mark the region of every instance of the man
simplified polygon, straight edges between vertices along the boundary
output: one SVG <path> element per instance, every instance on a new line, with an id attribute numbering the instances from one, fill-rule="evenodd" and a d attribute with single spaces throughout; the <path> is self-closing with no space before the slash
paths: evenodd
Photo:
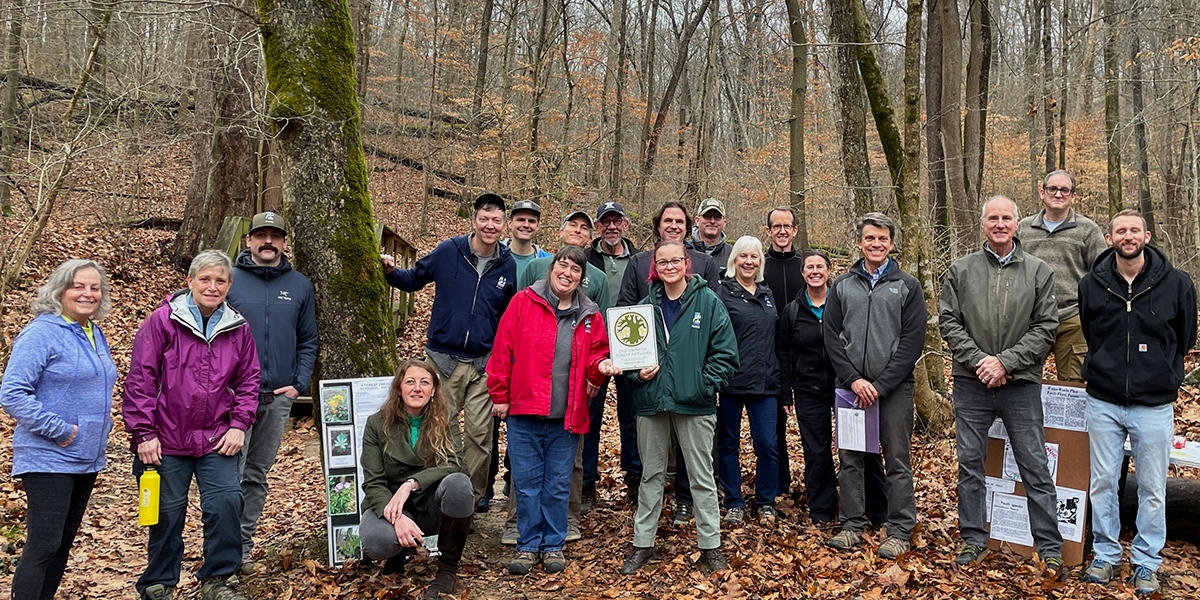
<path id="1" fill-rule="evenodd" d="M 723 231 L 727 223 L 726 218 L 726 212 L 723 202 L 716 198 L 709 198 L 702 201 L 699 205 L 696 212 L 696 224 L 691 231 L 693 248 L 710 256 L 716 264 L 721 275 L 724 275 L 732 247 L 727 241 L 726 235 Z"/>
<path id="2" fill-rule="evenodd" d="M 1073 175 L 1063 169 L 1048 173 L 1039 192 L 1042 207 L 1040 211 L 1021 220 L 1017 232 L 1024 251 L 1045 261 L 1053 270 L 1059 322 L 1053 349 L 1057 371 L 1059 381 L 1083 382 L 1081 367 L 1087 348 L 1080 326 L 1077 292 L 1079 281 L 1089 270 L 1100 253 L 1107 249 L 1103 232 L 1093 221 L 1073 210 L 1076 183 Z"/>
<path id="3" fill-rule="evenodd" d="M 1120 513 L 1117 494 L 1126 437 L 1131 444 L 1138 485 L 1137 532 L 1132 542 L 1133 584 L 1138 594 L 1151 594 L 1159 589 L 1157 574 L 1166 534 L 1165 505 L 1166 481 L 1174 425 L 1173 405 L 1184 376 L 1184 357 L 1197 341 L 1196 290 L 1188 274 L 1173 267 L 1162 252 L 1147 244 L 1152 237 L 1140 212 L 1127 208 L 1113 217 L 1107 239 L 1113 248 L 1104 252 L 1078 286 L 1082 330 L 1090 350 L 1082 368 L 1088 391 L 1087 419 L 1091 458 L 1092 525 L 1095 557 L 1084 577 L 1090 581 L 1107 585 L 1122 558 Z"/>
<path id="4" fill-rule="evenodd" d="M 308 389 L 317 355 L 318 338 L 313 287 L 310 279 L 293 269 L 284 253 L 287 249 L 287 224 L 282 214 L 265 212 L 253 216 L 247 240 L 247 248 L 237 257 L 226 301 L 245 318 L 255 339 L 261 374 L 256 421 L 247 432 L 241 459 L 241 487 L 244 498 L 244 506 L 240 521 L 242 545 L 240 571 L 247 576 L 255 571 L 250 551 L 268 491 L 267 475 L 274 463 L 294 400 Z"/>
<path id="5" fill-rule="evenodd" d="M 582 504 L 582 490 L 587 468 L 586 446 L 590 436 L 595 436 L 595 448 L 592 453 L 591 471 L 597 473 L 598 446 L 604 399 L 601 389 L 589 383 L 589 432 L 581 438 L 571 479 L 566 542 L 571 542 L 582 538 L 578 520 L 584 508 Z M 567 216 L 560 227 L 560 241 L 563 246 L 573 245 L 584 249 L 588 248 L 592 235 L 592 220 L 586 211 L 575 211 Z M 590 299 L 600 307 L 601 315 L 609 307 L 610 297 L 605 272 L 589 263 L 580 284 Z M 536 259 L 529 264 L 517 287 L 521 290 L 546 277 L 552 266 L 553 257 Z M 508 504 L 508 517 L 500 542 L 505 545 L 516 545 L 519 537 L 516 521 L 517 517 L 515 501 Z M 594 478 L 592 492 L 594 502 Z"/>
<path id="6" fill-rule="evenodd" d="M 835 374 L 836 388 L 853 391 L 858 407 L 868 407 L 878 402 L 879 437 L 885 468 L 887 504 L 887 537 L 876 550 L 880 557 L 892 560 L 909 550 L 911 532 L 917 521 L 911 464 L 911 438 L 914 420 L 914 381 L 912 370 L 922 351 L 927 313 L 920 283 L 888 256 L 894 247 L 895 224 L 888 216 L 874 212 L 861 216 L 856 224 L 857 244 L 864 257 L 831 285 L 823 318 L 825 347 Z M 861 533 L 869 523 L 866 513 L 866 452 L 841 449 L 839 483 L 841 532 L 826 542 L 831 548 L 848 550 L 862 543 Z"/>
<path id="7" fill-rule="evenodd" d="M 394 257 L 383 255 L 382 260 L 387 283 L 403 291 L 416 291 L 431 283 L 438 285 L 428 330 L 426 351 L 430 362 L 435 365 L 441 378 L 441 388 L 453 418 L 450 431 L 459 432 L 459 412 L 462 411 L 464 437 L 451 436 L 456 448 L 463 450 L 466 475 L 471 477 L 477 506 L 483 501 L 488 471 L 492 429 L 492 404 L 487 391 L 485 368 L 490 355 L 499 319 L 515 292 L 516 268 L 509 249 L 498 242 L 506 221 L 504 200 L 496 194 L 484 193 L 474 203 L 473 233 L 445 240 L 409 269 L 396 269 Z"/>
<path id="8" fill-rule="evenodd" d="M 541 213 L 539 205 L 533 201 L 523 200 L 514 204 L 509 214 L 509 227 L 512 237 L 501 242 L 508 247 L 515 262 L 518 282 L 529 262 L 537 258 L 545 258 L 553 255 L 539 247 L 534 241 L 540 228 L 540 219 Z"/>
<path id="9" fill-rule="evenodd" d="M 609 306 L 616 306 L 624 275 L 630 264 L 633 256 L 640 252 L 624 235 L 629 224 L 621 204 L 615 201 L 600 203 L 594 220 L 600 235 L 592 243 L 587 253 L 589 263 L 603 271 L 607 280 L 609 292 Z M 620 461 L 630 505 L 636 505 L 641 476 L 641 466 L 636 437 L 636 408 L 629 393 L 628 384 L 623 377 L 617 377 L 613 380 L 617 390 L 617 413 L 620 436 Z M 585 464 L 583 502 L 587 505 L 589 497 L 594 505 L 595 484 L 598 479 L 598 472 L 589 471 L 587 465 L 598 463 L 591 460 L 592 447 L 598 453 L 598 437 L 594 446 L 590 432 L 585 438 Z M 607 392 L 607 382 L 598 393 L 602 399 Z"/>
<path id="10" fill-rule="evenodd" d="M 1037 551 L 1049 569 L 1062 572 L 1061 535 L 1058 529 L 1055 482 L 1050 477 L 1045 446 L 1041 383 L 1043 362 L 1055 338 L 1058 322 L 1053 271 L 1045 262 L 1024 252 L 1015 236 L 1018 220 L 1016 204 L 1004 196 L 994 196 L 983 205 L 980 221 L 986 240 L 982 249 L 955 261 L 946 273 L 939 305 L 939 327 L 952 353 L 957 453 L 959 465 L 958 486 L 960 533 L 963 543 L 954 563 L 966 566 L 978 559 L 988 540 L 985 474 L 988 432 L 997 415 L 1004 423 L 1028 501 L 1029 520 Z"/>

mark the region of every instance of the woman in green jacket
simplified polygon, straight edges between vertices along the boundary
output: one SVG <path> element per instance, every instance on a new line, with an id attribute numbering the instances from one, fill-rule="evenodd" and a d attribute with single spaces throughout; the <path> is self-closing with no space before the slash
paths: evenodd
<path id="1" fill-rule="evenodd" d="M 379 411 L 368 418 L 363 435 L 362 469 L 366 509 L 360 518 L 360 534 L 364 555 L 375 560 L 387 559 L 384 572 L 402 573 L 408 556 L 423 543 L 423 534 L 437 532 L 439 555 L 435 578 L 425 597 L 437 599 L 441 593 L 452 593 L 465 543 L 474 513 L 473 491 L 469 477 L 461 471 L 460 459 L 452 449 L 449 433 L 449 416 L 437 375 L 430 365 L 410 358 L 401 365 L 391 385 L 388 398 Z"/>
<path id="2" fill-rule="evenodd" d="M 713 449 L 718 394 L 739 367 L 736 337 L 723 303 L 700 276 L 692 275 L 687 250 L 679 241 L 661 241 L 655 248 L 651 263 L 649 295 L 639 303 L 654 306 L 658 365 L 625 374 L 631 385 L 637 411 L 637 436 L 643 471 L 634 526 L 634 549 L 620 571 L 631 575 L 655 557 L 654 541 L 662 506 L 664 478 L 672 434 L 678 439 L 681 456 L 689 473 L 694 503 L 700 561 L 713 571 L 728 569 L 720 549 L 719 510 L 714 476 Z"/>

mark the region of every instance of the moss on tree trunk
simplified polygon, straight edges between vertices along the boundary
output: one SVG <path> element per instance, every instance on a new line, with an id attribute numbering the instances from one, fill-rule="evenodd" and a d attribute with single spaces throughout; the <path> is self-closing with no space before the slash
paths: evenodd
<path id="1" fill-rule="evenodd" d="M 359 103 L 356 91 L 354 38 L 346 0 L 258 0 L 268 87 L 269 111 L 279 141 L 284 201 L 297 268 L 313 279 L 321 343 L 317 365 L 319 378 L 389 375 L 396 365 L 394 330 L 391 325 L 386 287 L 375 239 L 366 167 L 361 144 Z"/>

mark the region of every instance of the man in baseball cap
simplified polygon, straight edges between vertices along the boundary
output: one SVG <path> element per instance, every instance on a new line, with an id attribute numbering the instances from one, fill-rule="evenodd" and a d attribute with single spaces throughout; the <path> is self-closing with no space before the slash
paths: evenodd
<path id="1" fill-rule="evenodd" d="M 692 245 L 694 249 L 709 255 L 713 259 L 722 275 L 724 274 L 732 247 L 727 241 L 727 237 L 724 231 L 727 223 L 726 218 L 726 210 L 722 201 L 716 198 L 706 198 L 699 204 L 696 213 L 696 224 L 692 230 Z"/>

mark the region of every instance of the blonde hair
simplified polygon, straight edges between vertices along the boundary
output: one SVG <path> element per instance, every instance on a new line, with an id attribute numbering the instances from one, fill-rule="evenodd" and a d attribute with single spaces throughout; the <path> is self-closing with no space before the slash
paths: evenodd
<path id="1" fill-rule="evenodd" d="M 727 275 L 736 279 L 735 262 L 738 256 L 743 252 L 750 250 L 754 250 L 758 253 L 759 259 L 759 265 L 755 275 L 755 283 L 764 281 L 765 265 L 763 246 L 761 240 L 754 236 L 747 235 L 741 237 L 735 242 L 727 260 L 726 271 Z"/>
<path id="2" fill-rule="evenodd" d="M 440 381 L 433 367 L 421 360 L 409 359 L 403 362 L 397 370 L 389 391 L 387 399 L 380 409 L 383 417 L 384 430 L 390 433 L 399 427 L 406 437 L 410 426 L 410 416 L 405 409 L 401 390 L 404 377 L 409 369 L 415 367 L 426 371 L 433 380 L 433 388 L 430 399 L 421 411 L 422 422 L 417 442 L 414 449 L 424 462 L 426 467 L 433 467 L 446 463 L 451 453 L 451 444 L 449 434 L 449 418 L 446 402 L 440 390 Z"/>

